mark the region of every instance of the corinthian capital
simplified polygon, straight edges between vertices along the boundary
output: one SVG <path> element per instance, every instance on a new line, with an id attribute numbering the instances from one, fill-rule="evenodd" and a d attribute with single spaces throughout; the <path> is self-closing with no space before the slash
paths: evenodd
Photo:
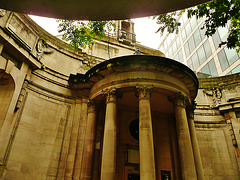
<path id="1" fill-rule="evenodd" d="M 109 88 L 111 89 L 106 89 L 102 91 L 103 93 L 106 97 L 106 102 L 116 101 L 118 99 L 116 98 L 121 98 L 121 94 L 118 93 L 116 88 Z"/>
<path id="2" fill-rule="evenodd" d="M 186 107 L 186 102 L 188 102 L 188 98 L 185 96 L 180 92 L 176 93 L 176 94 L 172 96 L 168 96 L 168 99 L 171 103 L 172 101 L 174 105 L 177 106 L 181 106 Z"/>
<path id="3" fill-rule="evenodd" d="M 93 112 L 95 112 L 95 105 L 93 101 L 91 100 L 89 100 L 87 104 L 88 106 L 88 113 Z"/>
<path id="4" fill-rule="evenodd" d="M 144 98 L 150 98 L 152 89 L 153 89 L 153 86 L 151 85 L 137 85 L 136 87 L 137 93 L 136 91 L 136 95 L 139 99 Z"/>

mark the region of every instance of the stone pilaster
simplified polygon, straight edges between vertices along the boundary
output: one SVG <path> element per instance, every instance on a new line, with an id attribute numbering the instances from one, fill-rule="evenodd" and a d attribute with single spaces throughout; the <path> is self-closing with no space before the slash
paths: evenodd
<path id="1" fill-rule="evenodd" d="M 152 120 L 151 115 L 150 96 L 152 88 L 152 86 L 136 86 L 137 90 L 137 94 L 139 99 L 139 140 L 140 160 L 140 174 L 141 180 L 156 180 L 155 163 L 154 148 L 153 139 Z"/>
<path id="2" fill-rule="evenodd" d="M 79 121 L 81 114 L 81 100 L 77 98 L 74 110 L 73 121 L 71 131 L 69 146 L 68 154 L 67 159 L 65 173 L 65 179 L 72 179 L 74 166 L 75 157 L 76 153 L 77 145 L 78 134 L 79 126 Z"/>
<path id="3" fill-rule="evenodd" d="M 198 142 L 195 128 L 194 117 L 194 109 L 193 107 L 189 109 L 188 114 L 188 120 L 189 128 L 191 139 L 193 152 L 195 163 L 196 169 L 198 180 L 204 180 L 204 174 L 202 164 L 200 152 Z"/>
<path id="4" fill-rule="evenodd" d="M 85 136 L 86 131 L 87 115 L 87 107 L 88 99 L 86 98 L 82 98 L 81 106 L 81 110 L 79 126 L 78 130 L 77 141 L 76 152 L 74 164 L 73 177 L 73 179 L 78 179 L 80 178 L 82 162 L 83 148 Z"/>
<path id="5" fill-rule="evenodd" d="M 91 180 L 92 178 L 93 163 L 93 159 L 95 140 L 95 133 L 96 121 L 95 106 L 93 102 L 93 101 L 90 100 L 88 103 L 88 119 L 86 128 L 86 132 L 84 146 L 82 163 L 81 174 L 81 179 L 84 180 Z"/>
<path id="6" fill-rule="evenodd" d="M 115 180 L 116 178 L 116 151 L 117 123 L 117 107 L 116 100 L 117 102 L 116 92 L 116 88 L 112 88 L 107 90 L 106 90 L 102 93 L 104 93 L 106 97 L 106 108 L 105 125 L 104 129 L 103 148 L 102 156 L 101 175 L 101 180 Z"/>
<path id="7" fill-rule="evenodd" d="M 181 164 L 182 179 L 197 179 L 196 171 L 193 153 L 191 140 L 189 130 L 187 117 L 186 110 L 186 106 L 187 98 L 181 93 L 177 93 L 176 95 L 169 97 L 169 100 L 174 103 L 175 109 L 175 114 L 176 122 L 177 134 L 179 150 L 180 166 Z"/>

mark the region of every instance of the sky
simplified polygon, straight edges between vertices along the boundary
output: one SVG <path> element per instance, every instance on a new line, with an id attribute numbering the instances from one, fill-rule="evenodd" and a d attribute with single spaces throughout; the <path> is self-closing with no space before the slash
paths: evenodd
<path id="1" fill-rule="evenodd" d="M 147 46 L 152 48 L 157 49 L 161 42 L 161 38 L 159 33 L 155 33 L 158 28 L 159 24 L 158 26 L 155 21 L 154 19 L 153 21 L 151 17 L 144 17 L 146 18 L 142 18 L 132 19 L 132 20 L 135 24 L 135 32 L 137 41 L 141 43 L 142 45 Z M 59 34 L 57 30 L 58 23 L 57 23 L 55 19 L 51 18 L 47 18 L 43 17 L 35 16 L 30 15 L 31 18 L 43 28 L 50 33 L 55 36 Z"/>

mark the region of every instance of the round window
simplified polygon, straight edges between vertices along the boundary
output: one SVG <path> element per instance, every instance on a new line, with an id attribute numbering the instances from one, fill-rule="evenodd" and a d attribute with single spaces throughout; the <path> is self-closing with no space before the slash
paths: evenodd
<path id="1" fill-rule="evenodd" d="M 137 140 L 139 140 L 139 121 L 140 120 L 136 119 L 132 121 L 131 121 L 129 125 L 129 130 L 131 135 Z"/>

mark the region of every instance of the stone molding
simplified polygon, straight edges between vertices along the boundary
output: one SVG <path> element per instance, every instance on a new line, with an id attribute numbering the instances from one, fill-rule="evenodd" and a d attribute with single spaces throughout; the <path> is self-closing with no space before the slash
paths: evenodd
<path id="1" fill-rule="evenodd" d="M 153 85 L 137 85 L 136 88 L 136 95 L 138 98 L 139 99 L 146 98 L 150 99 L 151 95 L 151 92 L 153 88 Z"/>
<path id="2" fill-rule="evenodd" d="M 0 9 L 0 17 L 1 17 L 5 16 L 6 12 L 6 10 L 2 9 Z"/>
<path id="3" fill-rule="evenodd" d="M 87 102 L 88 108 L 88 113 L 95 113 L 96 108 L 95 110 L 95 104 L 92 100 L 88 100 L 88 104 Z"/>
<path id="4" fill-rule="evenodd" d="M 168 59 L 163 57 L 159 57 L 147 55 L 129 55 L 115 58 L 105 61 L 95 66 L 88 71 L 84 74 L 71 75 L 69 79 L 69 84 L 70 88 L 78 90 L 87 88 L 91 89 L 91 99 L 93 99 L 100 94 L 103 88 L 111 87 L 122 88 L 131 86 L 135 88 L 137 84 L 146 85 L 154 85 L 154 89 L 162 88 L 170 90 L 176 92 L 182 92 L 186 95 L 189 95 L 192 101 L 196 97 L 198 86 L 198 81 L 196 75 L 188 68 L 182 64 Z M 120 79 L 117 75 L 121 73 Z"/>
<path id="5" fill-rule="evenodd" d="M 88 98 L 88 97 L 83 96 L 81 100 L 82 103 L 84 103 L 88 104 L 89 99 Z"/>
<path id="6" fill-rule="evenodd" d="M 174 105 L 179 107 L 181 106 L 185 108 L 186 108 L 186 104 L 189 100 L 188 97 L 184 96 L 181 92 L 180 92 L 176 93 L 176 94 L 172 96 L 168 96 L 168 100 L 174 104 Z"/>
<path id="7" fill-rule="evenodd" d="M 45 41 L 46 40 L 40 39 L 39 39 L 36 45 L 37 57 L 39 61 L 43 56 L 43 54 L 51 54 L 55 51 L 53 50 L 49 47 Z"/>
<path id="8" fill-rule="evenodd" d="M 16 111 L 19 109 L 20 109 L 21 106 L 25 95 L 26 95 L 26 88 L 28 85 L 29 81 L 29 77 L 26 77 L 24 81 L 19 95 L 18 98 L 15 108 L 15 112 Z"/>
<path id="9" fill-rule="evenodd" d="M 218 88 L 214 88 L 203 90 L 203 93 L 207 95 L 208 96 L 212 96 L 213 98 L 213 102 L 212 107 L 216 107 L 220 105 L 221 104 L 222 92 L 222 88 L 216 87 Z"/>
<path id="10" fill-rule="evenodd" d="M 194 111 L 196 108 L 197 104 L 194 100 L 191 105 L 187 108 L 187 112 L 188 118 L 189 118 L 193 120 L 194 118 Z"/>
<path id="11" fill-rule="evenodd" d="M 82 100 L 80 99 L 75 99 L 75 104 L 81 104 L 82 102 Z"/>

